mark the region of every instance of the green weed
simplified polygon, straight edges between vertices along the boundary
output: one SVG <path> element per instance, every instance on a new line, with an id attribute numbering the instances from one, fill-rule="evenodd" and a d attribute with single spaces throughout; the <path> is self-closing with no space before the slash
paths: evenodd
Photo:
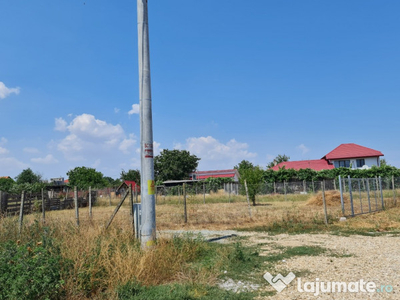
<path id="1" fill-rule="evenodd" d="M 238 294 L 228 291 L 222 290 L 216 287 L 202 285 L 180 284 L 173 284 L 153 286 L 146 287 L 134 282 L 131 282 L 119 287 L 117 292 L 118 294 L 118 299 L 123 300 L 216 300 L 214 299 L 223 300 L 249 300 L 256 296 L 252 293 L 238 293 Z"/>

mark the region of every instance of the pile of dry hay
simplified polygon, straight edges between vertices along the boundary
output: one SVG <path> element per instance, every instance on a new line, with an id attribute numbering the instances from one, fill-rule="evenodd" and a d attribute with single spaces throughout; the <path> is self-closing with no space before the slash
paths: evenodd
<path id="1" fill-rule="evenodd" d="M 341 204 L 341 201 L 340 192 L 336 191 L 325 191 L 325 197 L 326 205 L 329 206 L 336 206 Z M 307 202 L 306 205 L 320 206 L 323 206 L 323 201 L 322 192 L 320 192 L 310 198 Z M 348 199 L 346 195 L 343 195 L 343 199 L 345 203 L 346 203 Z"/>

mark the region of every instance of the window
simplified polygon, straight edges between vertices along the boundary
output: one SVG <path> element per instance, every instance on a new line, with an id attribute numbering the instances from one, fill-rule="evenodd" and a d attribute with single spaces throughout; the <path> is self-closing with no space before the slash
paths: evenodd
<path id="1" fill-rule="evenodd" d="M 338 167 L 344 167 L 349 168 L 350 166 L 350 160 L 340 160 L 342 161 L 337 161 Z"/>
<path id="2" fill-rule="evenodd" d="M 357 159 L 357 168 L 360 168 L 364 166 L 365 164 L 365 159 Z"/>

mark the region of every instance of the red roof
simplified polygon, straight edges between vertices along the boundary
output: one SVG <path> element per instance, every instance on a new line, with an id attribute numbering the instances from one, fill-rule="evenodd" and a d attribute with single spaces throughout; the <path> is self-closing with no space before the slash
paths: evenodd
<path id="1" fill-rule="evenodd" d="M 125 180 L 124 182 L 127 186 L 132 185 L 132 187 L 135 187 L 137 185 L 135 181 L 129 181 Z"/>
<path id="2" fill-rule="evenodd" d="M 348 143 L 350 144 L 342 144 L 340 145 L 336 148 L 323 157 L 327 159 L 328 160 L 332 160 L 350 158 L 374 157 L 384 156 L 383 155 L 380 151 L 379 151 L 369 148 L 352 143 Z"/>
<path id="3" fill-rule="evenodd" d="M 202 180 L 200 179 L 206 179 L 210 177 L 217 178 L 234 178 L 235 176 L 239 177 L 238 171 L 235 169 L 229 169 L 225 170 L 219 170 L 203 171 L 199 171 L 192 173 L 196 175 L 196 179 Z"/>
<path id="4" fill-rule="evenodd" d="M 198 175 L 197 174 L 196 179 L 202 180 L 200 179 L 206 179 L 210 177 L 217 178 L 234 178 L 235 176 L 235 174 L 233 173 L 231 174 L 222 174 L 206 175 Z"/>
<path id="5" fill-rule="evenodd" d="M 317 171 L 328 169 L 332 169 L 335 167 L 331 164 L 329 164 L 327 160 L 323 159 L 318 159 L 320 160 L 313 160 L 293 161 L 289 161 L 280 163 L 277 165 L 271 168 L 272 170 L 277 171 L 285 166 L 286 169 L 293 169 L 297 170 L 302 169 L 306 169 L 308 168 Z"/>
<path id="6" fill-rule="evenodd" d="M 238 171 L 235 169 L 227 169 L 225 170 L 219 170 L 203 171 L 198 171 L 194 173 L 200 175 L 211 174 L 234 174 Z"/>

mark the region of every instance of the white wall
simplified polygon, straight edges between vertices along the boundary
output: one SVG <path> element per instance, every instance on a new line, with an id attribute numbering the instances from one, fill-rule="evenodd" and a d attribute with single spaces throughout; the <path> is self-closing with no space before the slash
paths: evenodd
<path id="1" fill-rule="evenodd" d="M 378 166 L 378 164 L 377 163 L 379 159 L 376 158 L 378 157 L 369 157 L 367 158 L 363 158 L 365 161 L 365 165 L 369 167 L 369 168 L 373 166 Z M 357 169 L 357 159 L 359 158 L 353 158 L 349 159 L 340 159 L 343 160 L 350 160 L 350 164 L 352 167 L 352 169 Z M 332 160 L 333 164 L 335 165 L 335 161 L 341 161 L 339 160 Z"/>

